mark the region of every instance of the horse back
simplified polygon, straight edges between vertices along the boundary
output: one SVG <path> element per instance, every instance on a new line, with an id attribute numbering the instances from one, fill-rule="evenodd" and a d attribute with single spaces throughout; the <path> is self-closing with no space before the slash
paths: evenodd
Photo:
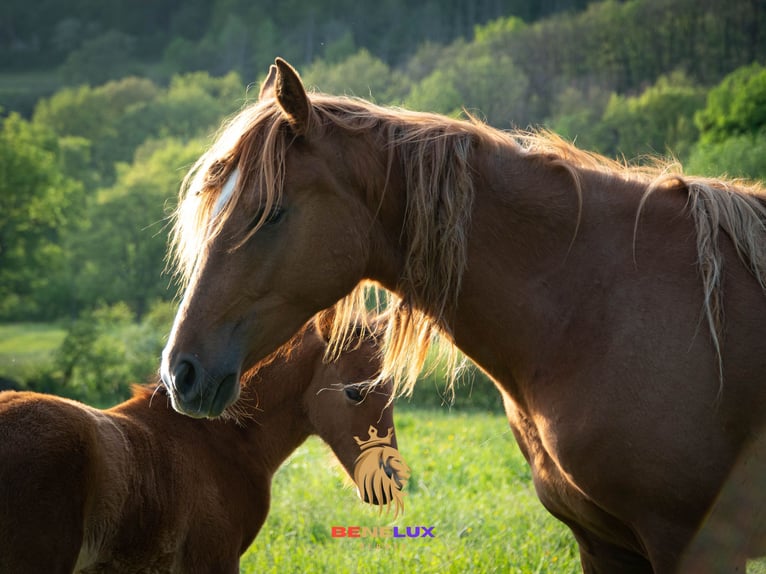
<path id="1" fill-rule="evenodd" d="M 75 565 L 83 534 L 83 520 L 87 498 L 88 434 L 82 417 L 72 416 L 78 410 L 72 403 L 52 397 L 23 392 L 5 392 L 0 395 L 0 506 L 0 572 L 71 572 Z"/>
<path id="2" fill-rule="evenodd" d="M 100 480 L 99 473 L 106 455 L 103 451 L 103 429 L 99 422 L 100 412 L 77 402 L 57 397 L 27 392 L 5 392 L 0 395 L 0 506 L 0 572 L 73 572 L 83 543 L 87 542 L 86 519 L 102 502 L 93 486 Z M 119 481 L 112 486 L 119 491 Z"/>

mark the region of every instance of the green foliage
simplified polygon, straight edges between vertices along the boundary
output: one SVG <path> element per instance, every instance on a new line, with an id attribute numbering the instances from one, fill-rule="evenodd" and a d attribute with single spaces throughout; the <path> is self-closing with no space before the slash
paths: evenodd
<path id="1" fill-rule="evenodd" d="M 601 134 L 612 138 L 604 137 L 599 147 L 601 151 L 610 155 L 622 155 L 632 158 L 645 154 L 665 154 L 669 151 L 674 155 L 685 154 L 697 139 L 698 133 L 693 120 L 695 114 L 704 104 L 704 90 L 695 86 L 682 74 L 660 77 L 656 84 L 646 89 L 640 96 L 630 97 L 613 94 L 607 105 L 602 119 Z"/>
<path id="2" fill-rule="evenodd" d="M 722 174 L 727 174 L 732 177 L 766 180 L 766 133 L 762 132 L 758 134 L 733 136 L 721 142 L 709 143 L 700 142 L 693 150 L 686 165 L 686 172 L 718 177 Z"/>
<path id="3" fill-rule="evenodd" d="M 157 303 L 141 322 L 136 322 L 135 316 L 126 304 L 121 303 L 108 307 L 102 307 L 84 313 L 68 327 L 66 336 L 56 353 L 52 371 L 46 374 L 36 388 L 81 399 L 91 404 L 102 406 L 114 404 L 129 397 L 131 384 L 148 382 L 156 379 L 158 361 L 175 308 L 171 303 Z"/>
<path id="4" fill-rule="evenodd" d="M 367 50 L 363 49 L 335 64 L 319 60 L 315 62 L 301 75 L 308 86 L 315 86 L 325 93 L 353 95 L 381 102 L 390 102 L 400 100 L 405 90 L 404 81 L 400 74 L 391 70 L 388 65 L 381 60 L 372 56 Z"/>
<path id="5" fill-rule="evenodd" d="M 94 88 L 85 85 L 75 88 L 66 88 L 38 103 L 33 118 L 34 124 L 48 127 L 61 137 L 75 137 L 88 142 L 89 152 L 88 168 L 93 170 L 96 175 L 88 182 L 90 187 L 100 184 L 109 184 L 114 176 L 114 164 L 119 161 L 129 161 L 134 149 L 147 135 L 140 124 L 127 125 L 133 129 L 120 129 L 125 123 L 122 118 L 133 109 L 142 106 L 158 97 L 159 90 L 155 84 L 148 79 L 129 77 Z"/>
<path id="6" fill-rule="evenodd" d="M 83 83 L 89 83 L 98 84 L 136 72 L 137 67 L 133 58 L 135 49 L 136 39 L 129 35 L 116 30 L 109 30 L 103 34 L 86 41 L 78 48 L 70 52 L 64 64 L 59 68 L 59 72 L 65 81 L 72 84 Z"/>
<path id="7" fill-rule="evenodd" d="M 514 15 L 506 18 L 499 18 L 489 22 L 484 25 L 477 25 L 474 29 L 474 41 L 479 44 L 490 45 L 497 43 L 502 43 L 506 37 L 515 34 L 520 30 L 524 28 L 524 24 L 522 20 Z"/>
<path id="8" fill-rule="evenodd" d="M 109 305 L 124 301 L 140 318 L 145 313 L 150 302 L 158 298 L 170 299 L 175 292 L 169 288 L 170 279 L 161 277 L 167 245 L 167 216 L 185 172 L 202 152 L 203 144 L 197 140 L 186 144 L 172 138 L 154 142 L 148 142 L 137 152 L 134 164 L 119 164 L 117 180 L 113 186 L 99 191 L 89 207 L 88 216 L 89 225 L 76 240 L 76 253 L 80 265 L 76 277 L 78 302 L 81 307 L 87 307 L 97 303 Z"/>
<path id="9" fill-rule="evenodd" d="M 406 106 L 416 109 L 458 116 L 463 109 L 484 117 L 488 123 L 507 129 L 528 117 L 527 101 L 528 80 L 510 57 L 504 54 L 494 55 L 483 52 L 475 45 L 461 45 L 451 53 L 454 57 L 449 64 L 440 66 L 413 87 L 406 99 Z"/>
<path id="10" fill-rule="evenodd" d="M 601 120 L 612 94 L 594 85 L 583 90 L 574 86 L 569 86 L 557 95 L 550 115 L 545 122 L 547 128 L 577 143 L 580 148 L 601 151 L 604 142 L 610 141 L 610 136 Z"/>
<path id="11" fill-rule="evenodd" d="M 52 361 L 55 352 L 62 342 L 67 332 L 60 325 L 41 323 L 13 323 L 11 324 L 0 324 L 0 377 L 7 377 L 22 384 L 38 378 Z"/>
<path id="12" fill-rule="evenodd" d="M 65 176 L 62 169 L 60 149 L 57 140 L 49 130 L 30 124 L 14 114 L 3 120 L 0 129 L 0 318 L 7 320 L 40 318 L 46 315 L 56 303 L 61 304 L 66 289 L 61 284 L 62 276 L 66 271 L 62 237 L 73 225 L 82 197 L 82 188 L 79 183 Z"/>
<path id="13" fill-rule="evenodd" d="M 360 502 L 337 465 L 333 465 L 327 449 L 318 439 L 311 439 L 291 456 L 275 476 L 269 518 L 241 562 L 240 572 L 435 572 L 508 572 L 573 573 L 581 571 L 573 538 L 564 525 L 553 518 L 537 500 L 526 463 L 503 416 L 430 410 L 396 411 L 397 441 L 403 457 L 411 467 L 412 477 L 406 489 L 405 512 L 396 519 Z M 331 538 L 331 526 L 404 527 L 417 525 L 434 526 L 435 539 Z"/>
<path id="14" fill-rule="evenodd" d="M 115 175 L 115 165 L 119 162 L 130 162 L 138 146 L 148 139 L 167 136 L 189 138 L 209 135 L 217 128 L 223 116 L 236 110 L 242 103 L 244 89 L 237 75 L 232 73 L 216 79 L 206 73 L 196 73 L 173 78 L 165 91 L 146 78 L 128 77 L 93 88 L 86 86 L 63 89 L 51 97 L 38 103 L 33 119 L 34 124 L 46 126 L 62 137 L 74 137 L 89 142 L 89 167 L 98 175 L 88 186 L 112 185 Z"/>
<path id="15" fill-rule="evenodd" d="M 720 143 L 730 137 L 748 134 L 756 134 L 766 129 L 766 68 L 756 63 L 738 69 L 724 78 L 722 82 L 708 93 L 706 107 L 694 117 L 701 132 L 701 143 L 706 144 Z"/>

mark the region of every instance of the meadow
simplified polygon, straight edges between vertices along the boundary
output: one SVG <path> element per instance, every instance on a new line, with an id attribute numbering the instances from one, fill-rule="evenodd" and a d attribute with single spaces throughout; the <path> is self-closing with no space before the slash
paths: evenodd
<path id="1" fill-rule="evenodd" d="M 270 572 L 454 572 L 572 573 L 581 571 L 574 542 L 566 528 L 546 512 L 535 496 L 529 471 L 503 415 L 487 412 L 407 408 L 406 404 L 395 413 L 400 452 L 413 470 L 406 492 L 404 514 L 396 518 L 358 500 L 356 492 L 327 447 L 314 437 L 293 454 L 278 472 L 273 483 L 271 512 L 260 534 L 241 561 L 241 573 Z M 434 538 L 332 538 L 331 526 L 390 527 L 433 527 Z"/>
<path id="2" fill-rule="evenodd" d="M 65 329 L 52 324 L 38 323 L 13 323 L 11 324 L 0 324 L 0 376 L 24 380 L 38 369 L 40 365 L 51 360 L 56 349 L 62 342 L 66 333 Z"/>

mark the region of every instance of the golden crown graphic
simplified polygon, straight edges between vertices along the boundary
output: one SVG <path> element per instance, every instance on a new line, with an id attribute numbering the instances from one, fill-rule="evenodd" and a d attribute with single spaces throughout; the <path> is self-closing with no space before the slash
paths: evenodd
<path id="1" fill-rule="evenodd" d="M 357 436 L 353 437 L 362 451 L 372 446 L 385 445 L 390 445 L 393 437 L 393 428 L 389 427 L 387 434 L 379 438 L 377 428 L 370 424 L 368 431 L 368 440 L 362 440 Z"/>

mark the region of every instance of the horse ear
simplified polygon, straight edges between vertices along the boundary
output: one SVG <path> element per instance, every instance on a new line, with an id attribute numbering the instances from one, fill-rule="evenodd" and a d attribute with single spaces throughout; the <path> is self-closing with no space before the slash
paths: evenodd
<path id="1" fill-rule="evenodd" d="M 318 313 L 313 320 L 316 331 L 325 342 L 329 342 L 331 335 L 336 313 L 334 306 Z"/>
<path id="2" fill-rule="evenodd" d="M 310 103 L 302 82 L 296 70 L 282 58 L 276 58 L 275 64 L 277 69 L 276 77 L 274 81 L 274 89 L 277 100 L 286 115 L 291 127 L 296 134 L 303 137 L 308 132 L 311 124 L 312 110 Z M 267 77 L 266 83 L 270 82 Z"/>
<path id="3" fill-rule="evenodd" d="M 276 65 L 271 65 L 269 72 L 267 76 L 260 89 L 259 96 L 259 100 L 261 100 L 272 97 L 275 97 L 275 89 L 276 79 L 278 74 L 278 70 Z"/>

